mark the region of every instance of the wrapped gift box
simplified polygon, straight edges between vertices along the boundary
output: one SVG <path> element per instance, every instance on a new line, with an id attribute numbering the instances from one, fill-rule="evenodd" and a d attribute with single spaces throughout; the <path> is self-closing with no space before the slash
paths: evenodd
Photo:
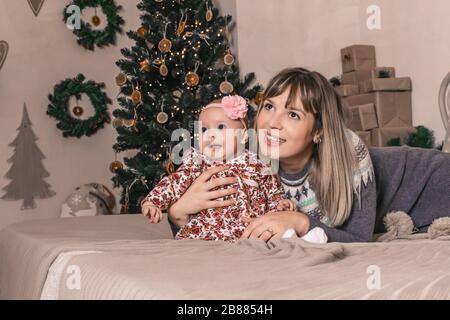
<path id="1" fill-rule="evenodd" d="M 395 68 L 391 67 L 376 67 L 369 70 L 358 70 L 342 74 L 341 80 L 342 84 L 347 85 L 345 84 L 352 85 L 358 85 L 362 82 L 372 79 L 376 79 L 380 78 L 380 71 L 384 71 L 389 78 L 395 78 Z"/>
<path id="2" fill-rule="evenodd" d="M 345 73 L 357 70 L 371 70 L 376 67 L 375 47 L 371 45 L 354 45 L 341 49 L 341 54 L 343 73 Z"/>
<path id="3" fill-rule="evenodd" d="M 352 119 L 349 125 L 349 129 L 356 131 L 365 131 L 373 129 L 378 127 L 377 117 L 374 104 L 370 103 L 371 104 L 367 104 L 349 107 L 352 115 Z"/>
<path id="4" fill-rule="evenodd" d="M 366 145 L 367 146 L 372 146 L 371 137 L 371 132 L 369 131 L 355 131 L 355 132 Z"/>
<path id="5" fill-rule="evenodd" d="M 359 93 L 359 86 L 355 85 L 342 85 L 340 86 L 336 86 L 335 89 L 338 94 L 342 97 L 345 97 L 353 95 L 358 95 Z"/>
<path id="6" fill-rule="evenodd" d="M 416 132 L 416 128 L 412 127 L 386 127 L 384 128 L 378 128 L 371 130 L 371 140 L 372 146 L 379 147 L 386 147 L 389 140 L 396 138 L 400 138 L 401 144 L 404 144 L 404 140 L 410 134 Z"/>
<path id="7" fill-rule="evenodd" d="M 403 77 L 401 78 L 384 78 L 372 79 L 364 81 L 359 84 L 360 92 L 362 93 L 366 93 L 380 91 L 412 91 L 412 83 L 411 78 L 407 77 Z"/>
<path id="8" fill-rule="evenodd" d="M 379 127 L 412 127 L 412 107 L 411 92 L 376 92 L 372 93 L 363 94 L 342 98 L 347 106 L 357 106 L 371 103 L 375 105 L 375 108 Z"/>

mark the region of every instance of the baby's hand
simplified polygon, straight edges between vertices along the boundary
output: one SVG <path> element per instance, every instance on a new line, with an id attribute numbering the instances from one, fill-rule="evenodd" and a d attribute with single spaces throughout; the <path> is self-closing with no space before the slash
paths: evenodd
<path id="1" fill-rule="evenodd" d="M 161 210 L 152 204 L 148 202 L 144 202 L 141 209 L 143 215 L 148 218 L 150 219 L 151 223 L 155 223 L 153 224 L 159 223 L 162 219 L 162 214 Z"/>
<path id="2" fill-rule="evenodd" d="M 295 205 L 292 201 L 287 199 L 284 199 L 280 201 L 277 207 L 277 210 L 280 211 L 294 211 L 295 207 Z"/>

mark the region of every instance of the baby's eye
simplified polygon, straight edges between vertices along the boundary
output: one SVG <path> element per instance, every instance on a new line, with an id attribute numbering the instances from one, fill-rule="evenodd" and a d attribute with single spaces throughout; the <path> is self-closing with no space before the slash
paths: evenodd
<path id="1" fill-rule="evenodd" d="M 297 120 L 300 120 L 300 117 L 297 113 L 293 112 L 289 112 L 289 118 Z"/>
<path id="2" fill-rule="evenodd" d="M 204 133 L 208 130 L 207 129 L 206 127 L 202 127 L 201 129 L 202 133 Z"/>
<path id="3" fill-rule="evenodd" d="M 264 109 L 269 110 L 273 109 L 273 106 L 270 104 L 268 103 L 264 105 Z"/>
<path id="4" fill-rule="evenodd" d="M 219 124 L 218 127 L 219 131 L 220 130 L 226 129 L 226 125 L 224 124 Z"/>

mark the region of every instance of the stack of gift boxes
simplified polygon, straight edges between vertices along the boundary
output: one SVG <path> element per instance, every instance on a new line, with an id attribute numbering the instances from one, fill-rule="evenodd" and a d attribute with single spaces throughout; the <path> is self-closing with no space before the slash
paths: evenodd
<path id="1" fill-rule="evenodd" d="M 407 136 L 416 130 L 412 124 L 412 102 L 411 97 L 412 83 L 409 77 L 396 78 L 395 67 L 376 67 L 375 47 L 367 45 L 354 45 L 341 50 L 343 74 L 341 78 L 341 85 L 335 88 L 339 94 L 343 97 L 346 107 L 350 109 L 352 116 L 349 128 L 357 133 L 368 146 L 387 146 L 388 141 L 393 138 L 399 138 L 402 144 Z"/>

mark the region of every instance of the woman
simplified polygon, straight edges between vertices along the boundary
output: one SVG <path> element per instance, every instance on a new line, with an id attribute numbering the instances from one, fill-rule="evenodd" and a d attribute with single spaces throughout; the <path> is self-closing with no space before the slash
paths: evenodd
<path id="1" fill-rule="evenodd" d="M 286 192 L 286 197 L 296 202 L 300 212 L 288 211 L 267 214 L 252 221 L 241 238 L 258 238 L 266 241 L 279 238 L 288 229 L 293 228 L 300 237 L 315 227 L 322 227 L 331 242 L 371 242 L 374 233 L 384 232 L 383 217 L 390 211 L 404 211 L 410 214 L 417 228 L 424 232 L 437 217 L 450 216 L 450 155 L 435 151 L 407 148 L 392 148 L 372 149 L 370 153 L 360 139 L 346 127 L 346 113 L 341 99 L 326 79 L 318 73 L 301 68 L 285 69 L 272 79 L 264 93 L 262 103 L 258 111 L 256 122 L 261 152 L 267 156 L 276 148 L 281 166 L 278 173 Z M 234 182 L 234 178 L 208 179 L 222 169 L 216 168 L 206 172 L 194 182 L 183 197 L 169 209 L 169 218 L 175 230 L 189 221 L 189 215 L 206 208 L 231 205 L 233 200 L 221 201 L 214 200 L 214 188 Z"/>

